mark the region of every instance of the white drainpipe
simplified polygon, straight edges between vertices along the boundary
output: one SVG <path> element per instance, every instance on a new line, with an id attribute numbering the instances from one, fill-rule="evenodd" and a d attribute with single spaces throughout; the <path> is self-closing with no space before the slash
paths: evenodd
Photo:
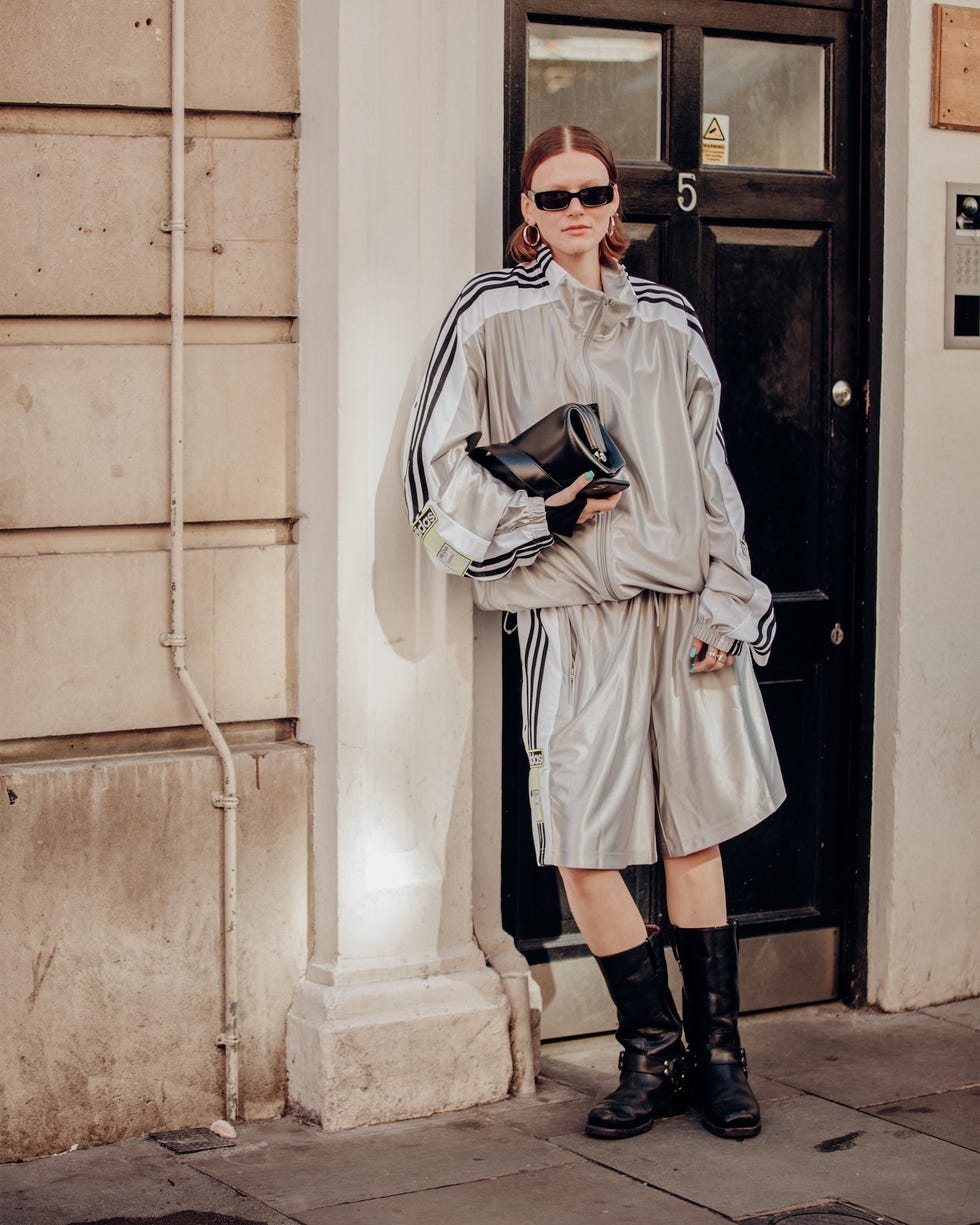
<path id="1" fill-rule="evenodd" d="M 229 747 L 185 665 L 183 495 L 184 365 L 184 243 L 186 229 L 184 177 L 185 59 L 184 0 L 172 0 L 172 120 L 171 143 L 171 215 L 161 228 L 171 234 L 171 342 L 170 346 L 171 472 L 170 523 L 171 593 L 171 631 L 161 636 L 161 643 L 170 649 L 176 675 L 222 762 L 223 790 L 212 795 L 212 804 L 224 812 L 223 887 L 224 969 L 224 1030 L 215 1040 L 225 1051 L 225 1118 L 232 1123 L 238 1118 L 238 1055 L 237 912 L 236 889 L 237 847 L 236 811 L 238 804 L 234 764 Z"/>

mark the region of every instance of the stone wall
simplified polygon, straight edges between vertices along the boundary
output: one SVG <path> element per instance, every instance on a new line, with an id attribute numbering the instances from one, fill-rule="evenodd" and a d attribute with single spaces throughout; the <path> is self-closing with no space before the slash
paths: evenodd
<path id="1" fill-rule="evenodd" d="M 206 1126 L 224 1114 L 223 1056 L 213 1041 L 222 1027 L 221 817 L 209 800 L 220 778 L 210 751 L 187 751 L 0 766 L 0 893 L 3 897 L 4 990 L 0 994 L 0 1025 L 6 1054 L 0 1084 L 0 1160 L 17 1159 L 179 1127 Z M 235 748 L 239 793 L 238 915 L 242 1106 L 248 1118 L 281 1114 L 285 1100 L 285 1017 L 291 993 L 307 962 L 307 830 L 311 753 L 292 745 L 263 743 Z"/>
<path id="2" fill-rule="evenodd" d="M 20 1157 L 187 1124 L 207 1124 L 223 1113 L 223 1055 L 213 1042 L 222 1027 L 221 814 L 210 803 L 222 777 L 158 639 L 169 627 L 169 234 L 171 5 L 115 0 L 9 0 L 0 19 L 0 153 L 7 205 L 0 216 L 0 747 L 4 984 L 3 1154 Z M 188 668 L 235 747 L 240 777 L 241 1104 L 246 1116 L 277 1114 L 285 1104 L 285 1014 L 307 958 L 307 885 L 312 753 L 291 740 L 298 703 L 296 655 L 296 413 L 298 12 L 295 0 L 189 0 L 187 18 L 187 274 L 185 487 Z"/>

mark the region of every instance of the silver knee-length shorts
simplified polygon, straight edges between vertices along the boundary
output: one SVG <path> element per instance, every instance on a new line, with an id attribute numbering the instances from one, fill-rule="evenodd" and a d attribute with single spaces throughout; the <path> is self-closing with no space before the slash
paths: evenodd
<path id="1" fill-rule="evenodd" d="M 656 862 L 657 858 L 687 855 L 746 831 L 774 811 L 786 795 L 764 706 L 748 651 L 742 650 L 731 668 L 691 676 L 689 655 L 698 597 L 647 592 L 625 601 L 517 613 L 523 675 L 523 735 L 530 765 L 529 788 L 537 859 L 540 865 L 614 869 Z"/>

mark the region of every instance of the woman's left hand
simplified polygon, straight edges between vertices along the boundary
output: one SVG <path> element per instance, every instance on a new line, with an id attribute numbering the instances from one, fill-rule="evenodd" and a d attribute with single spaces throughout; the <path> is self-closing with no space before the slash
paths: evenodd
<path id="1" fill-rule="evenodd" d="M 585 506 L 580 515 L 578 521 L 580 525 L 587 523 L 601 513 L 615 509 L 622 497 L 622 493 L 617 493 L 601 498 L 587 498 Z"/>
<path id="2" fill-rule="evenodd" d="M 584 474 L 562 490 L 545 499 L 545 506 L 558 506 L 567 505 L 578 497 L 585 498 L 585 503 L 576 521 L 576 526 L 583 525 L 602 512 L 614 509 L 618 504 L 622 496 L 621 492 L 602 498 L 588 498 L 586 492 L 588 486 L 594 478 L 594 473 L 590 471 Z"/>
<path id="3" fill-rule="evenodd" d="M 692 643 L 691 664 L 689 671 L 693 673 L 700 673 L 714 671 L 734 665 L 735 656 L 724 652 L 720 648 L 708 645 L 706 651 L 704 642 L 694 637 Z"/>

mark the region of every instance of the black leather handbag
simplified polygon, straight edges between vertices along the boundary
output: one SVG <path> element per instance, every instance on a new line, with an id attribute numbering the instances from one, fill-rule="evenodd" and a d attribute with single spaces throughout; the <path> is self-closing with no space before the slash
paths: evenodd
<path id="1" fill-rule="evenodd" d="M 597 404 L 568 403 L 558 407 L 509 442 L 483 447 L 473 446 L 468 454 L 511 488 L 525 490 L 530 494 L 547 498 L 565 488 L 588 470 L 595 472 L 595 478 L 582 492 L 587 497 L 608 497 L 629 487 L 629 482 L 619 475 L 625 462 L 614 441 L 600 421 Z"/>

